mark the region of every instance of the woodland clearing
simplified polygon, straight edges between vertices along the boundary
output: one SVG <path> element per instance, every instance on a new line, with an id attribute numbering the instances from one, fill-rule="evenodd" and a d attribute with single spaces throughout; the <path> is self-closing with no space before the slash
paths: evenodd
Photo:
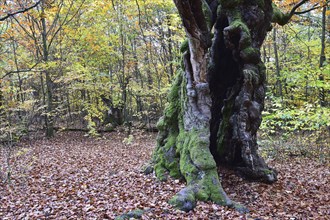
<path id="1" fill-rule="evenodd" d="M 298 157 L 292 157 L 286 160 L 273 160 L 268 162 L 279 171 L 279 178 L 277 182 L 271 185 L 246 181 L 239 177 L 232 171 L 225 169 L 220 170 L 220 175 L 223 179 L 222 184 L 230 198 L 247 206 L 251 212 L 245 214 L 241 214 L 229 208 L 223 207 L 212 203 L 200 202 L 194 210 L 187 213 L 173 209 L 167 202 L 173 195 L 185 186 L 184 182 L 170 179 L 165 182 L 158 181 L 153 174 L 145 175 L 141 172 L 141 167 L 151 158 L 155 143 L 155 133 L 135 132 L 128 141 L 126 132 L 117 132 L 107 133 L 98 139 L 87 137 L 82 133 L 76 132 L 62 132 L 52 139 L 43 139 L 20 143 L 19 148 L 12 158 L 12 176 L 11 183 L 0 183 L 0 219 L 113 219 L 117 216 L 137 209 L 146 210 L 141 219 L 311 219 L 327 219 L 330 215 L 329 205 L 330 201 L 329 165 L 308 158 Z M 5 153 L 3 149 L 0 160 L 4 160 Z"/>

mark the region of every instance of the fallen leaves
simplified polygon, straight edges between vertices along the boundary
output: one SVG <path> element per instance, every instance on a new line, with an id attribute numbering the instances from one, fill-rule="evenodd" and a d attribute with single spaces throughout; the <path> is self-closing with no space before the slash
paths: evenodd
<path id="1" fill-rule="evenodd" d="M 142 219 L 252 219 L 260 218 L 265 219 L 326 219 L 330 214 L 328 206 L 330 202 L 329 167 L 318 163 L 309 159 L 299 158 L 290 159 L 288 163 L 277 163 L 273 160 L 271 165 L 279 171 L 279 181 L 272 185 L 244 181 L 233 172 L 224 169 L 220 169 L 223 187 L 231 199 L 247 206 L 251 211 L 247 214 L 241 214 L 229 208 L 220 206 L 210 202 L 198 202 L 196 209 L 187 213 L 173 209 L 167 202 L 176 193 L 185 186 L 181 181 L 171 179 L 166 182 L 159 182 L 153 174 L 147 175 L 142 174 L 140 168 L 150 159 L 155 143 L 155 134 L 142 133 L 134 135 L 134 143 L 128 145 L 122 142 L 127 136 L 122 133 L 109 133 L 98 139 L 87 138 L 81 133 L 59 133 L 56 138 L 49 140 L 44 139 L 32 142 L 28 153 L 19 156 L 22 161 L 32 161 L 24 171 L 28 170 L 23 179 L 19 177 L 20 170 L 16 170 L 11 184 L 0 184 L 0 219 L 113 219 L 120 214 L 139 209 L 147 211 L 142 215 Z"/>

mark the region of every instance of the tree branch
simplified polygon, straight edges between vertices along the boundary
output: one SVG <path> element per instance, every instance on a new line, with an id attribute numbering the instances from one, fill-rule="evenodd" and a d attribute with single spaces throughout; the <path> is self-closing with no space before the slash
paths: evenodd
<path id="1" fill-rule="evenodd" d="M 0 17 L 0 21 L 3 21 L 7 19 L 12 16 L 13 16 L 17 14 L 23 13 L 33 8 L 37 7 L 40 3 L 41 2 L 40 0 L 38 1 L 33 5 L 29 7 L 21 9 L 15 12 L 9 13 L 11 12 L 6 13 L 8 14 L 3 17 Z"/>
<path id="2" fill-rule="evenodd" d="M 32 72 L 34 67 L 35 67 L 40 63 L 38 63 L 34 64 L 31 68 L 27 69 L 24 69 L 12 71 L 6 73 L 1 77 L 0 78 L 1 80 L 12 74 L 16 73 L 27 72 Z"/>
<path id="3" fill-rule="evenodd" d="M 310 9 L 298 12 L 296 12 L 293 14 L 299 15 L 304 14 L 309 12 L 323 7 L 324 6 L 320 6 L 318 3 L 316 4 L 311 8 Z"/>
<path id="4" fill-rule="evenodd" d="M 297 9 L 304 4 L 310 0 L 301 0 L 300 2 L 295 5 L 292 9 L 289 14 L 290 18 L 294 15 Z"/>
<path id="5" fill-rule="evenodd" d="M 303 11 L 297 12 L 297 9 L 307 2 L 309 2 L 309 0 L 302 0 L 294 6 L 289 13 L 283 13 L 274 3 L 272 4 L 273 8 L 273 15 L 272 22 L 276 23 L 282 26 L 288 23 L 294 14 L 295 15 L 300 15 L 311 11 L 317 9 L 321 7 L 319 4 L 321 3 L 318 3 L 314 4 L 311 8 Z"/>

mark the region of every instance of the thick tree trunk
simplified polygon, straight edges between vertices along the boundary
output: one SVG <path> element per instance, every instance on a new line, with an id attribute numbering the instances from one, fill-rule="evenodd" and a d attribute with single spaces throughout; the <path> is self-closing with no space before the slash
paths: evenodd
<path id="1" fill-rule="evenodd" d="M 168 105 L 158 124 L 159 133 L 156 151 L 154 155 L 155 171 L 158 178 L 165 180 L 168 174 L 175 178 L 184 177 L 188 186 L 181 191 L 169 202 L 178 208 L 187 211 L 195 207 L 197 200 L 210 200 L 223 205 L 233 206 L 243 212 L 244 208 L 232 202 L 226 195 L 222 188 L 217 171 L 217 165 L 225 164 L 238 170 L 247 177 L 251 179 L 264 181 L 270 183 L 276 181 L 276 172 L 267 166 L 262 158 L 258 155 L 256 134 L 261 122 L 261 113 L 264 104 L 265 90 L 265 68 L 260 58 L 260 48 L 267 32 L 271 29 L 272 9 L 272 4 L 270 0 L 260 0 L 256 1 L 246 0 L 237 1 L 225 0 L 220 1 L 214 0 L 205 1 L 191 0 L 174 0 L 183 21 L 188 38 L 181 48 L 183 55 L 183 71 L 179 72 L 170 92 Z"/>

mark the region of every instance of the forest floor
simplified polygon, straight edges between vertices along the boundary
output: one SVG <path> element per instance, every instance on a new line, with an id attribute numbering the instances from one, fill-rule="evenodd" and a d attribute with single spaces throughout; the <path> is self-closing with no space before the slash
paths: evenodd
<path id="1" fill-rule="evenodd" d="M 115 132 L 105 134 L 98 139 L 87 137 L 78 132 L 57 133 L 55 138 L 50 140 L 44 139 L 20 143 L 20 149 L 12 153 L 12 160 L 8 162 L 12 165 L 11 183 L 0 183 L 0 219 L 113 219 L 117 216 L 135 209 L 149 210 L 143 214 L 142 219 L 329 219 L 330 213 L 330 179 L 329 163 L 324 163 L 305 157 L 293 157 L 267 161 L 270 165 L 279 171 L 278 181 L 272 185 L 245 181 L 230 171 L 224 169 L 220 170 L 223 186 L 230 198 L 247 206 L 251 212 L 245 214 L 241 214 L 231 209 L 208 202 L 199 202 L 195 210 L 185 213 L 174 209 L 166 202 L 177 192 L 186 185 L 182 182 L 170 179 L 165 182 L 159 182 L 153 174 L 145 175 L 141 172 L 141 167 L 150 159 L 155 143 L 155 134 L 139 132 L 128 138 L 125 133 Z M 6 163 L 6 151 L 2 149 L 0 168 L 4 179 L 4 168 Z"/>

